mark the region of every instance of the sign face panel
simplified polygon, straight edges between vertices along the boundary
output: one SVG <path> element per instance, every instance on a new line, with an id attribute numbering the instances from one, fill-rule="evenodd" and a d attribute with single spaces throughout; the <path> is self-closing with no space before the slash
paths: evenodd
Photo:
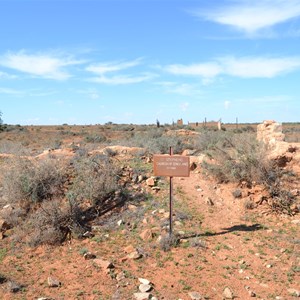
<path id="1" fill-rule="evenodd" d="M 190 173 L 190 164 L 189 162 L 190 160 L 188 156 L 172 155 L 154 155 L 153 158 L 154 175 L 157 176 L 183 177 L 189 177 Z"/>

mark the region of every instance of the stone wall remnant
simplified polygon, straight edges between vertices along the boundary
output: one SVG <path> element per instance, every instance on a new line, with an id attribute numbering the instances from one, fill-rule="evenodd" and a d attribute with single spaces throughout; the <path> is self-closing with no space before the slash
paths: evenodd
<path id="1" fill-rule="evenodd" d="M 257 140 L 262 142 L 270 147 L 275 147 L 277 142 L 281 142 L 284 141 L 285 136 L 282 131 L 282 124 L 272 120 L 267 120 L 257 126 Z"/>

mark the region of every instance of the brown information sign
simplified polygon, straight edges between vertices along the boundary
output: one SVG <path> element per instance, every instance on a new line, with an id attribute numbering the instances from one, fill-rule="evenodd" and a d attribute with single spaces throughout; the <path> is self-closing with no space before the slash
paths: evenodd
<path id="1" fill-rule="evenodd" d="M 183 177 L 189 177 L 190 173 L 190 165 L 189 161 L 190 161 L 188 156 L 172 155 L 154 155 L 153 158 L 154 175 L 157 176 Z"/>

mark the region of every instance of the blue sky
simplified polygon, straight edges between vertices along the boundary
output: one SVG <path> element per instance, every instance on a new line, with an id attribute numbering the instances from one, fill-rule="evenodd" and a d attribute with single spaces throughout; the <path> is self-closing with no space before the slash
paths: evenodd
<path id="1" fill-rule="evenodd" d="M 79 0 L 0 0 L 0 110 L 3 114 L 2 118 L 5 123 L 27 125 L 34 124 L 102 124 L 107 122 L 145 124 L 155 123 L 157 119 L 163 124 L 183 117 L 184 123 L 208 120 L 217 120 L 221 118 L 223 122 L 235 122 L 236 118 L 241 122 L 260 122 L 266 119 L 272 119 L 282 122 L 300 122 L 300 0 Z"/>

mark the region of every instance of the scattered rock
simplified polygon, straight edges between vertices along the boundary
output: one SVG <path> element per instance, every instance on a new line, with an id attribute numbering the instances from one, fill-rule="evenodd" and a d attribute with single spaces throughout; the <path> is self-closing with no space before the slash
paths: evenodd
<path id="1" fill-rule="evenodd" d="M 124 224 L 123 220 L 119 220 L 117 223 L 118 226 L 122 226 L 120 225 Z"/>
<path id="2" fill-rule="evenodd" d="M 86 260 L 95 259 L 96 257 L 96 255 L 90 252 L 85 252 L 87 253 L 83 253 L 85 254 L 83 255 Z"/>
<path id="3" fill-rule="evenodd" d="M 90 231 L 85 231 L 87 232 L 83 233 L 83 237 L 90 238 L 94 237 L 94 234 Z"/>
<path id="4" fill-rule="evenodd" d="M 196 292 L 189 292 L 188 294 L 191 299 L 194 300 L 199 300 L 203 299 L 200 293 Z"/>
<path id="5" fill-rule="evenodd" d="M 126 277 L 124 272 L 123 271 L 119 272 L 116 276 L 116 280 L 118 281 L 121 281 L 125 279 Z"/>
<path id="6" fill-rule="evenodd" d="M 146 182 L 147 186 L 151 187 L 155 186 L 155 181 L 153 177 L 151 177 L 147 179 Z"/>
<path id="7" fill-rule="evenodd" d="M 298 220 L 292 220 L 291 223 L 296 225 L 300 225 L 300 219 Z"/>
<path id="8" fill-rule="evenodd" d="M 53 277 L 49 276 L 47 280 L 48 286 L 51 287 L 57 287 L 61 286 L 61 282 L 57 279 Z"/>
<path id="9" fill-rule="evenodd" d="M 135 260 L 140 259 L 142 256 L 142 254 L 140 253 L 136 250 L 132 252 L 127 255 L 127 258 Z"/>
<path id="10" fill-rule="evenodd" d="M 256 293 L 254 291 L 250 290 L 248 292 L 250 297 L 256 297 Z"/>
<path id="11" fill-rule="evenodd" d="M 128 246 L 123 249 L 125 253 L 131 253 L 135 251 L 136 249 L 131 245 Z"/>
<path id="12" fill-rule="evenodd" d="M 175 220 L 174 225 L 179 227 L 183 226 L 182 222 L 178 221 L 176 221 Z"/>
<path id="13" fill-rule="evenodd" d="M 143 293 L 149 292 L 152 288 L 153 287 L 149 284 L 140 284 L 139 287 L 140 292 Z"/>
<path id="14" fill-rule="evenodd" d="M 0 273 L 0 284 L 2 284 L 6 282 L 7 280 L 7 278 L 3 275 Z"/>
<path id="15" fill-rule="evenodd" d="M 99 259 L 95 258 L 97 259 L 93 259 L 93 263 L 94 263 L 102 269 L 104 270 L 113 269 L 114 267 L 114 265 L 109 261 L 98 258 Z"/>
<path id="16" fill-rule="evenodd" d="M 214 204 L 213 200 L 209 197 L 207 197 L 206 200 L 207 205 L 213 206 Z"/>
<path id="17" fill-rule="evenodd" d="M 194 151 L 189 149 L 185 149 L 182 153 L 181 155 L 186 156 L 192 156 L 194 152 Z"/>
<path id="18" fill-rule="evenodd" d="M 161 189 L 161 188 L 157 186 L 153 186 L 151 189 L 154 191 L 160 191 Z"/>
<path id="19" fill-rule="evenodd" d="M 152 283 L 148 280 L 143 278 L 138 278 L 138 279 L 141 284 L 149 285 Z"/>
<path id="20" fill-rule="evenodd" d="M 134 299 L 137 300 L 148 300 L 153 296 L 149 293 L 134 293 Z"/>
<path id="21" fill-rule="evenodd" d="M 92 225 L 91 227 L 92 231 L 100 232 L 102 229 L 102 227 L 98 225 Z"/>
<path id="22" fill-rule="evenodd" d="M 223 299 L 234 299 L 234 297 L 233 293 L 230 288 L 226 287 L 223 292 Z"/>
<path id="23" fill-rule="evenodd" d="M 133 205 L 134 204 L 129 204 L 128 207 L 129 210 L 132 211 L 136 211 L 137 210 L 137 206 Z"/>
<path id="24" fill-rule="evenodd" d="M 294 189 L 290 191 L 290 192 L 293 197 L 297 197 L 299 193 L 298 189 Z"/>
<path id="25" fill-rule="evenodd" d="M 193 171 L 197 168 L 197 164 L 194 162 L 193 161 L 190 165 L 190 170 Z"/>
<path id="26" fill-rule="evenodd" d="M 23 287 L 19 284 L 13 281 L 9 280 L 7 283 L 7 287 L 8 291 L 12 293 L 15 293 L 19 292 L 22 288 Z"/>
<path id="27" fill-rule="evenodd" d="M 142 175 L 139 175 L 138 178 L 138 183 L 140 183 L 146 178 Z"/>
<path id="28" fill-rule="evenodd" d="M 300 291 L 296 289 L 292 288 L 291 288 L 287 290 L 289 294 L 296 297 L 300 297 Z"/>
<path id="29" fill-rule="evenodd" d="M 2 219 L 0 219 L 0 231 L 4 231 L 10 229 L 10 225 L 7 223 L 8 222 Z"/>

